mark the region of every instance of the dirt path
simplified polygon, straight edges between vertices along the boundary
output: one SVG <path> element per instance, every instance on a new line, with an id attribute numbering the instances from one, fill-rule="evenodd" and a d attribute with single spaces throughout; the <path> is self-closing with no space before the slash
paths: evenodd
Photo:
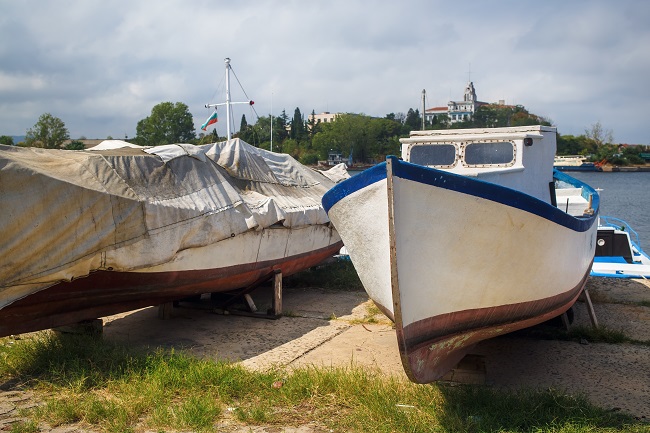
<path id="1" fill-rule="evenodd" d="M 360 365 L 379 369 L 385 373 L 405 378 L 398 352 L 395 332 L 383 316 L 377 316 L 381 323 L 357 323 L 367 315 L 370 303 L 364 292 L 335 292 L 309 288 L 285 290 L 284 303 L 285 316 L 278 320 L 272 320 L 232 315 L 218 315 L 208 309 L 192 308 L 175 308 L 172 319 L 158 320 L 156 307 L 104 318 L 104 339 L 133 345 L 182 348 L 202 357 L 235 361 L 253 369 L 264 369 L 274 365 L 299 366 L 309 365 L 336 366 Z M 650 419 L 650 346 L 538 340 L 510 335 L 480 343 L 473 354 L 481 356 L 485 366 L 485 383 L 491 386 L 508 389 L 527 388 L 543 389 L 554 388 L 573 394 L 585 394 L 595 405 L 614 410 L 620 410 L 641 418 Z M 637 280 L 591 279 L 588 284 L 600 325 L 621 331 L 633 339 L 650 341 L 650 282 Z M 0 387 L 0 431 L 7 430 L 15 418 L 17 408 L 35 404 L 30 394 L 11 390 L 11 383 Z M 575 307 L 575 324 L 589 326 L 589 318 L 584 304 L 580 302 Z M 287 432 L 320 432 L 315 426 L 304 426 L 298 429 L 281 430 Z M 267 298 L 263 295 L 255 300 L 263 311 Z M 266 432 L 264 428 L 237 430 L 233 426 L 231 431 Z M 70 429 L 53 429 L 55 433 L 83 431 Z"/>

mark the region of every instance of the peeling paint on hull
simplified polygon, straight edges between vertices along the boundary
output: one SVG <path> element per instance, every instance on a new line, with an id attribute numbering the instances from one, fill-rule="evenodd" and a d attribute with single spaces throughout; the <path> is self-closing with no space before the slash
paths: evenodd
<path id="1" fill-rule="evenodd" d="M 453 368 L 478 342 L 539 324 L 558 316 L 567 311 L 575 302 L 586 284 L 588 273 L 579 284 L 567 293 L 548 299 L 528 303 L 465 311 L 433 317 L 410 324 L 397 330 L 400 343 L 400 353 L 406 373 L 411 380 L 418 383 L 427 383 L 437 380 Z M 520 311 L 539 311 L 532 315 L 522 315 Z"/>
<path id="2" fill-rule="evenodd" d="M 323 204 L 342 239 L 366 291 L 381 311 L 394 321 L 402 363 L 409 378 L 416 383 L 427 383 L 442 378 L 478 342 L 541 323 L 562 314 L 571 307 L 582 291 L 591 268 L 595 252 L 599 197 L 594 189 L 568 176 L 552 172 L 552 157 L 555 150 L 555 130 L 541 127 L 490 130 L 426 131 L 411 137 L 406 144 L 454 143 L 465 150 L 474 138 L 486 143 L 492 140 L 512 142 L 517 158 L 511 167 L 499 167 L 491 172 L 489 168 L 455 166 L 455 171 L 431 168 L 390 157 L 384 162 L 334 187 L 323 196 Z M 556 178 L 590 199 L 588 205 L 573 214 L 555 205 Z"/>

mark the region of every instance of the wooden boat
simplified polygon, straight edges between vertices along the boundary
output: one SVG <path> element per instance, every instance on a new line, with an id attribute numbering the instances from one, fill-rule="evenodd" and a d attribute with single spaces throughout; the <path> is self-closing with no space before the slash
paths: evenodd
<path id="1" fill-rule="evenodd" d="M 588 162 L 586 157 L 579 155 L 572 155 L 570 156 L 555 156 L 554 163 L 554 169 L 561 171 L 601 171 L 599 165 L 593 162 Z"/>
<path id="2" fill-rule="evenodd" d="M 226 106 L 227 141 L 200 146 L 177 144 L 145 148 L 117 140 L 106 141 L 85 152 L 0 146 L 0 336 L 51 328 L 207 293 L 243 292 L 279 273 L 289 275 L 313 266 L 338 253 L 343 244 L 321 205 L 322 195 L 338 181 L 349 176 L 341 165 L 322 172 L 304 166 L 288 155 L 270 152 L 231 137 L 231 104 L 253 105 L 253 101 L 233 102 L 230 97 L 230 58 L 225 59 L 226 102 L 205 107 Z M 217 121 L 216 110 L 202 128 Z"/>
<path id="3" fill-rule="evenodd" d="M 323 204 L 343 240 L 352 262 L 369 296 L 388 317 L 394 320 L 402 362 L 408 376 L 413 382 L 426 383 L 439 379 L 457 364 L 477 342 L 537 324 L 562 314 L 576 301 L 588 278 L 594 256 L 599 198 L 595 189 L 553 169 L 556 130 L 550 127 L 529 126 L 523 127 L 412 132 L 409 138 L 402 139 L 402 160 L 394 157 L 337 185 L 324 195 Z M 589 204 L 580 208 L 562 206 L 556 199 L 555 174 L 579 190 Z"/>
<path id="4" fill-rule="evenodd" d="M 0 146 L 0 336 L 50 328 L 171 301 L 199 294 L 238 290 L 269 277 L 276 271 L 289 275 L 315 265 L 338 252 L 342 243 L 320 203 L 323 194 L 335 184 L 336 174 L 321 172 L 303 166 L 289 156 L 258 149 L 238 139 L 200 146 L 182 144 L 142 148 L 119 147 L 124 143 L 104 142 L 98 150 L 72 151 Z"/>
<path id="5" fill-rule="evenodd" d="M 598 222 L 595 256 L 591 271 L 590 276 L 595 277 L 622 278 L 650 278 L 650 258 L 642 248 L 638 234 L 627 222 L 614 217 L 599 215 Z M 563 181 L 562 173 L 557 175 L 560 188 L 556 189 L 556 201 L 566 209 L 572 208 L 574 212 L 588 206 L 588 200 L 581 195 L 581 188 L 572 188 L 570 184 Z"/>

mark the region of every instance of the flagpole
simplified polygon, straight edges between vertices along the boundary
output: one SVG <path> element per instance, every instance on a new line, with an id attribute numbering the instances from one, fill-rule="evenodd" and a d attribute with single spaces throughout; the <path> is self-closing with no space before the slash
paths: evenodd
<path id="1" fill-rule="evenodd" d="M 230 58 L 225 58 L 224 62 L 226 66 L 226 103 L 210 104 L 206 104 L 205 107 L 208 108 L 226 105 L 227 136 L 227 140 L 231 139 L 230 119 L 231 113 L 231 104 L 246 104 L 253 105 L 254 101 L 251 100 L 242 102 L 232 102 L 230 99 L 230 68 L 231 70 L 230 62 Z"/>
<path id="2" fill-rule="evenodd" d="M 231 140 L 230 119 L 231 110 L 230 103 L 230 76 L 229 72 L 230 64 L 230 58 L 225 58 L 226 72 L 225 82 L 226 90 L 226 110 L 227 132 L 227 140 Z"/>

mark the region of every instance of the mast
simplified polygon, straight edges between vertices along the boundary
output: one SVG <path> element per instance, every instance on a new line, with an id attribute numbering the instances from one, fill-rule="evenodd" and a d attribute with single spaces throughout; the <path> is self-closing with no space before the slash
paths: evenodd
<path id="1" fill-rule="evenodd" d="M 230 115 L 231 111 L 230 104 L 230 58 L 225 58 L 225 75 L 226 97 L 226 110 L 227 132 L 227 140 L 231 140 L 230 119 Z"/>
<path id="2" fill-rule="evenodd" d="M 227 138 L 227 140 L 231 140 L 231 123 L 230 119 L 231 115 L 231 104 L 246 104 L 253 105 L 254 101 L 251 100 L 242 102 L 232 102 L 230 99 L 230 72 L 231 68 L 230 63 L 230 58 L 225 58 L 225 69 L 226 103 L 210 104 L 206 104 L 205 107 L 208 108 L 226 105 Z"/>

